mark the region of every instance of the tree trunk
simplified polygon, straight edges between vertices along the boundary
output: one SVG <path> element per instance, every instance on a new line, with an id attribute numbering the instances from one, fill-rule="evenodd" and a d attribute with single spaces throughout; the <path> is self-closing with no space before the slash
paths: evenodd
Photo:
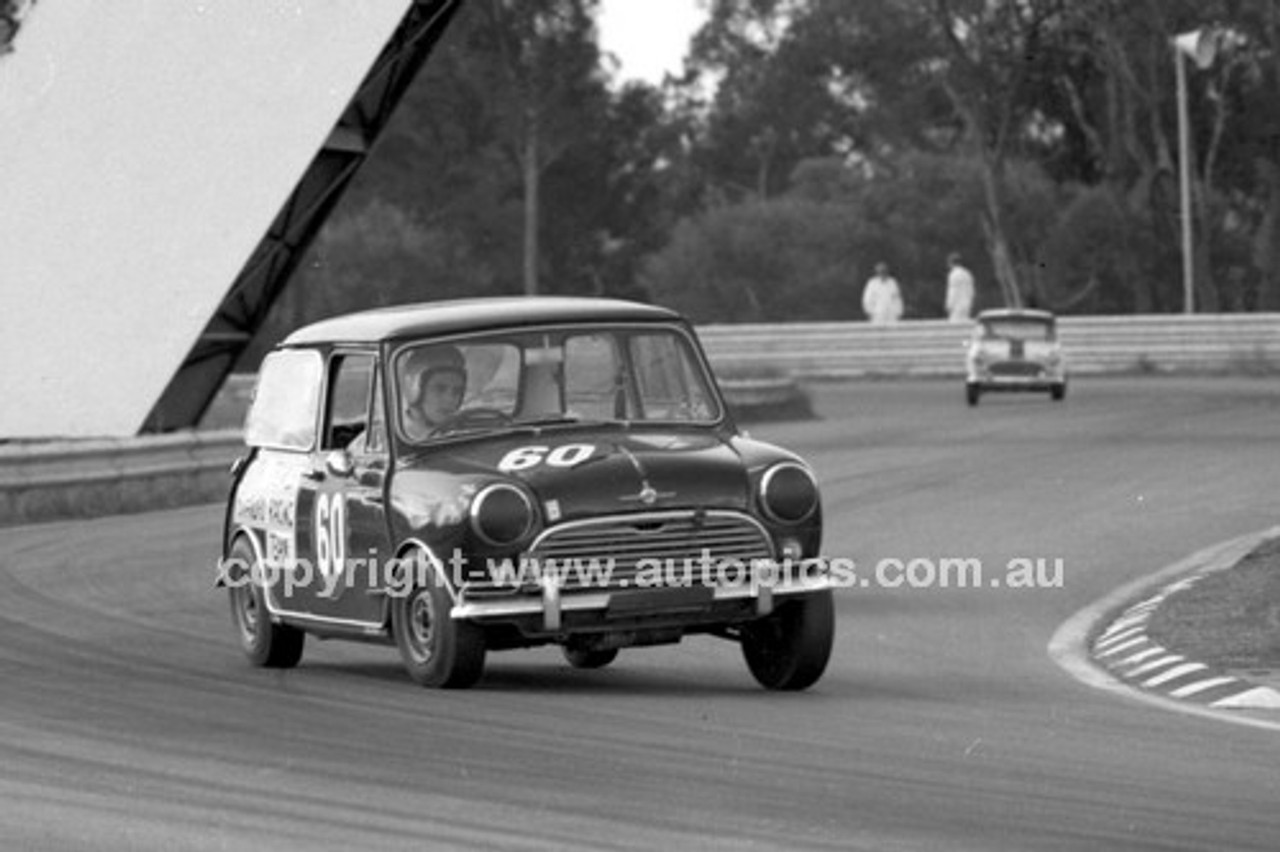
<path id="1" fill-rule="evenodd" d="M 1253 260 L 1260 276 L 1257 309 L 1261 311 L 1280 311 L 1280 170 L 1271 162 L 1260 160 L 1257 165 L 1260 181 L 1267 187 L 1268 197 L 1267 208 L 1253 242 Z"/>
<path id="2" fill-rule="evenodd" d="M 980 148 L 983 188 L 987 210 L 983 221 L 994 271 L 1006 307 L 1022 307 L 1021 292 L 1004 228 L 999 194 L 1000 162 L 993 162 L 989 152 Z"/>
<path id="3" fill-rule="evenodd" d="M 530 296 L 537 295 L 539 291 L 538 272 L 538 247 L 539 195 L 538 135 L 539 130 L 536 112 L 531 111 L 527 125 L 523 159 L 524 207 L 524 240 L 523 265 L 524 293 Z"/>

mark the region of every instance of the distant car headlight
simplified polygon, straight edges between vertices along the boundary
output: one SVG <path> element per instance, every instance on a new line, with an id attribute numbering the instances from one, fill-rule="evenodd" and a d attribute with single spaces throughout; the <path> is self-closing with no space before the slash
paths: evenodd
<path id="1" fill-rule="evenodd" d="M 807 468 L 794 462 L 782 462 L 768 469 L 761 478 L 759 497 L 762 510 L 769 519 L 778 523 L 793 524 L 806 520 L 815 512 L 819 504 L 819 494 L 816 482 Z"/>
<path id="2" fill-rule="evenodd" d="M 532 532 L 535 521 L 535 512 L 531 499 L 523 490 L 506 483 L 495 483 L 482 488 L 473 499 L 470 508 L 470 525 L 477 537 L 486 544 L 495 547 L 509 547 L 522 541 Z"/>

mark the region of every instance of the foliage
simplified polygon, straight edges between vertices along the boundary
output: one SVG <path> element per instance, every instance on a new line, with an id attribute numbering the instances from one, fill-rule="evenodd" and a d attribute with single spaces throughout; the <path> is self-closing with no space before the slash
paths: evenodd
<path id="1" fill-rule="evenodd" d="M 1001 304 L 989 263 L 982 259 L 983 234 L 977 216 L 983 192 L 982 164 L 964 157 L 909 153 L 869 176 L 834 159 L 808 161 L 797 166 L 790 189 L 779 198 L 717 208 L 681 221 L 667 247 L 649 259 L 641 278 L 654 297 L 704 320 L 761 321 L 861 318 L 860 290 L 876 262 L 887 261 L 902 287 L 908 317 L 941 317 L 945 293 L 946 255 L 956 250 L 968 259 L 980 281 L 979 302 Z M 1012 239 L 1019 244 L 1039 245 L 1053 226 L 1055 186 L 1031 164 L 1015 164 L 1008 170 L 1003 191 L 1010 199 Z"/>
<path id="2" fill-rule="evenodd" d="M 1214 20 L 1219 26 L 1218 58 L 1210 69 L 1188 68 L 1198 305 L 1207 310 L 1280 309 L 1280 105 L 1280 4 L 1257 0 L 708 0 L 709 20 L 693 41 L 683 77 L 660 88 L 613 85 L 603 68 L 592 18 L 599 0 L 473 0 L 462 7 L 277 310 L 276 329 L 340 310 L 395 301 L 529 291 L 615 295 L 668 302 L 706 321 L 860 317 L 858 293 L 875 260 L 888 260 L 905 291 L 909 317 L 940 316 L 946 253 L 958 249 L 976 274 L 983 306 L 1023 300 L 1067 312 L 1168 312 L 1182 308 L 1173 35 Z"/>
<path id="3" fill-rule="evenodd" d="M 849 206 L 800 200 L 757 202 L 722 208 L 678 224 L 667 247 L 649 259 L 641 279 L 657 301 L 680 309 L 698 321 L 772 322 L 782 318 L 799 320 L 831 318 L 850 310 L 860 297 L 860 286 L 853 277 L 859 248 L 876 242 Z"/>
<path id="4" fill-rule="evenodd" d="M 969 155 L 982 165 L 986 183 L 979 207 L 988 257 L 1008 260 L 1006 298 L 1043 297 L 1041 247 L 1013 239 L 1017 201 L 1002 195 L 1009 164 L 1035 162 L 1059 184 L 1058 204 L 1069 204 L 1078 187 L 1102 187 L 1126 222 L 1121 232 L 1144 235 L 1128 244 L 1150 254 L 1129 266 L 1145 269 L 1144 278 L 1117 277 L 1131 292 L 1121 299 L 1067 298 L 1079 310 L 1096 310 L 1120 302 L 1151 310 L 1175 310 L 1179 249 L 1172 35 L 1212 22 L 1218 23 L 1219 58 L 1210 69 L 1189 72 L 1199 303 L 1207 309 L 1280 303 L 1280 148 L 1274 141 L 1280 106 L 1273 95 L 1280 78 L 1280 7 L 1269 0 L 1131 2 L 1125 0 L 762 0 L 718 0 L 690 60 L 696 72 L 724 78 L 695 153 L 713 186 L 749 187 L 754 151 L 747 143 L 762 132 L 799 144 L 775 149 L 792 165 L 813 157 L 841 157 L 865 168 L 884 170 L 907 151 Z M 781 192 L 784 162 L 773 163 L 768 184 L 756 180 L 757 197 Z M 1058 260 L 1063 270 L 1087 266 L 1087 248 L 1076 242 L 1079 257 Z"/>

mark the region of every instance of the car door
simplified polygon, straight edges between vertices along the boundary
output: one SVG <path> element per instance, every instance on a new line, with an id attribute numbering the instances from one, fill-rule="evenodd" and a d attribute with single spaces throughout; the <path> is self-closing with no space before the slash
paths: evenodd
<path id="1" fill-rule="evenodd" d="M 377 359 L 371 351 L 336 351 L 329 357 L 320 438 L 306 478 L 311 495 L 308 524 L 308 549 L 313 556 L 310 582 L 296 594 L 309 615 L 355 627 L 381 624 L 382 597 L 378 594 L 389 548 L 384 503 L 388 458 L 384 409 L 378 401 L 381 395 Z"/>

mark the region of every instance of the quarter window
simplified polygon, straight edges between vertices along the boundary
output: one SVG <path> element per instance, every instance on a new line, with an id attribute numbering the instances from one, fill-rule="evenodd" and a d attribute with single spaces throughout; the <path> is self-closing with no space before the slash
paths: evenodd
<path id="1" fill-rule="evenodd" d="M 269 354 L 262 363 L 245 427 L 245 440 L 248 445 L 293 450 L 309 450 L 316 444 L 316 429 L 322 369 L 321 354 L 312 350 L 283 350 Z"/>

